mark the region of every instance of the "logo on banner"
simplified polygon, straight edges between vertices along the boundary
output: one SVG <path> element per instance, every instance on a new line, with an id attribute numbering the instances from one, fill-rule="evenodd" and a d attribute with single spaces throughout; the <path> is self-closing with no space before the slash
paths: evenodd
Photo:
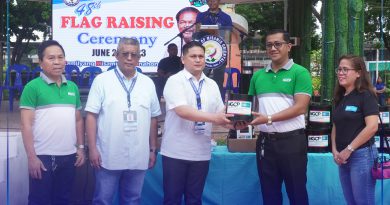
<path id="1" fill-rule="evenodd" d="M 72 7 L 77 5 L 80 1 L 81 0 L 63 0 L 64 3 L 68 6 Z"/>
<path id="2" fill-rule="evenodd" d="M 190 4 L 196 7 L 200 7 L 207 4 L 207 0 L 189 0 Z"/>
<path id="3" fill-rule="evenodd" d="M 212 69 L 216 68 L 226 63 L 227 59 L 227 46 L 223 39 L 222 38 L 218 36 L 206 35 L 200 39 L 200 43 L 205 47 L 205 55 L 206 67 Z"/>

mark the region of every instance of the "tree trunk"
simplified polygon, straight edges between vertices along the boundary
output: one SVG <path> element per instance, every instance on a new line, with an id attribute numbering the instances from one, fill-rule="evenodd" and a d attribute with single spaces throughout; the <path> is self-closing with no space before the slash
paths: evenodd
<path id="1" fill-rule="evenodd" d="M 312 26 L 312 4 L 311 0 L 298 0 L 300 1 L 289 0 L 289 9 L 288 13 L 289 15 L 289 31 L 291 36 L 300 38 L 300 45 L 296 46 L 292 48 L 291 56 L 295 62 L 309 69 L 310 67 L 311 38 Z"/>
<path id="2" fill-rule="evenodd" d="M 336 0 L 327 0 L 323 1 L 322 10 L 322 14 L 323 44 L 322 66 L 321 79 L 321 101 L 326 100 L 331 100 L 333 97 L 333 91 L 335 84 L 335 74 L 334 70 L 335 66 L 335 34 L 334 1 Z"/>
<path id="3" fill-rule="evenodd" d="M 348 38 L 348 0 L 335 0 L 334 3 L 334 9 L 335 13 L 333 14 L 338 17 L 334 19 L 335 29 L 336 39 L 335 37 L 336 42 L 335 57 L 336 61 L 334 67 L 336 67 L 337 61 L 337 59 L 343 55 L 347 54 L 348 52 L 348 42 L 347 44 Z"/>
<path id="4" fill-rule="evenodd" d="M 362 12 L 363 8 L 363 0 L 349 0 L 348 11 L 349 18 L 348 37 L 348 52 L 349 54 L 353 54 L 361 56 L 363 55 L 363 51 L 361 49 L 361 37 L 364 37 L 360 35 L 362 30 L 360 23 L 360 19 L 363 18 Z"/>

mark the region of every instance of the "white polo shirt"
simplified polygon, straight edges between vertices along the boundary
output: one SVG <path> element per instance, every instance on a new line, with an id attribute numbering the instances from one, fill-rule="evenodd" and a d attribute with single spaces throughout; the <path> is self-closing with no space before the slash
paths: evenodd
<path id="1" fill-rule="evenodd" d="M 197 109 L 196 100 L 196 95 L 189 81 L 192 80 L 197 88 L 199 87 L 199 82 L 185 68 L 183 70 L 172 76 L 167 81 L 164 90 L 164 98 L 166 102 L 166 114 L 164 131 L 161 148 L 161 154 L 168 157 L 172 158 L 195 161 L 199 161 L 210 160 L 211 156 L 211 139 L 212 123 L 206 123 L 205 134 L 199 135 L 194 133 L 194 122 L 181 118 L 175 113 L 174 108 L 184 105 L 188 105 L 196 109 Z M 201 101 L 202 111 L 212 113 L 223 111 L 224 105 L 218 87 L 214 80 L 207 77 L 202 73 L 200 80 L 204 79 L 204 81 L 201 92 Z"/>
<path id="2" fill-rule="evenodd" d="M 124 77 L 123 73 L 116 67 L 120 75 L 124 81 L 128 90 L 135 77 L 137 78 L 136 82 L 130 96 L 132 109 L 136 110 L 137 114 L 137 127 L 136 131 L 124 131 L 123 111 L 128 111 L 127 95 L 115 73 L 114 69 L 103 73 L 97 76 L 94 80 L 90 90 L 85 110 L 86 111 L 98 114 L 97 131 L 97 148 L 100 153 L 102 160 L 102 166 L 107 169 L 112 170 L 134 169 L 141 170 L 145 170 L 148 168 L 149 154 L 150 154 L 149 139 L 151 118 L 161 114 L 159 102 L 156 93 L 153 81 L 148 77 L 141 73 L 137 73 L 132 79 L 128 80 Z"/>

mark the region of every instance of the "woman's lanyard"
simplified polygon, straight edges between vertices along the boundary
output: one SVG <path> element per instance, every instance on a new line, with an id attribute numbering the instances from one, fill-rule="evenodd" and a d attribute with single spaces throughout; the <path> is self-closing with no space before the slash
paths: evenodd
<path id="1" fill-rule="evenodd" d="M 131 100 L 130 96 L 133 89 L 137 80 L 137 76 L 134 77 L 132 82 L 128 90 L 127 89 L 125 84 L 116 67 L 115 72 L 115 73 L 117 77 L 123 88 L 127 94 L 127 102 L 129 110 L 130 110 L 131 104 Z M 137 72 L 136 70 L 135 72 Z"/>
<path id="2" fill-rule="evenodd" d="M 196 87 L 193 81 L 191 80 L 193 79 L 189 79 L 189 80 L 194 92 L 195 92 L 196 96 L 196 102 L 198 110 L 201 110 L 202 109 L 201 102 L 201 95 L 200 97 L 201 93 L 202 87 L 204 80 L 203 78 L 199 83 L 199 85 L 198 90 Z"/>

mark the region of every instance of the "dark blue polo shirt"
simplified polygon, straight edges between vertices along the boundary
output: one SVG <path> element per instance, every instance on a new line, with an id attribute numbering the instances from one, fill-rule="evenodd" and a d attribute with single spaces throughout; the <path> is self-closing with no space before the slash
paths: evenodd
<path id="1" fill-rule="evenodd" d="M 208 10 L 204 12 L 198 13 L 196 20 L 197 23 L 201 23 L 203 25 L 217 25 L 227 27 L 232 27 L 232 21 L 231 17 L 220 9 L 219 8 L 219 12 L 215 14 L 216 13 L 212 13 Z"/>

